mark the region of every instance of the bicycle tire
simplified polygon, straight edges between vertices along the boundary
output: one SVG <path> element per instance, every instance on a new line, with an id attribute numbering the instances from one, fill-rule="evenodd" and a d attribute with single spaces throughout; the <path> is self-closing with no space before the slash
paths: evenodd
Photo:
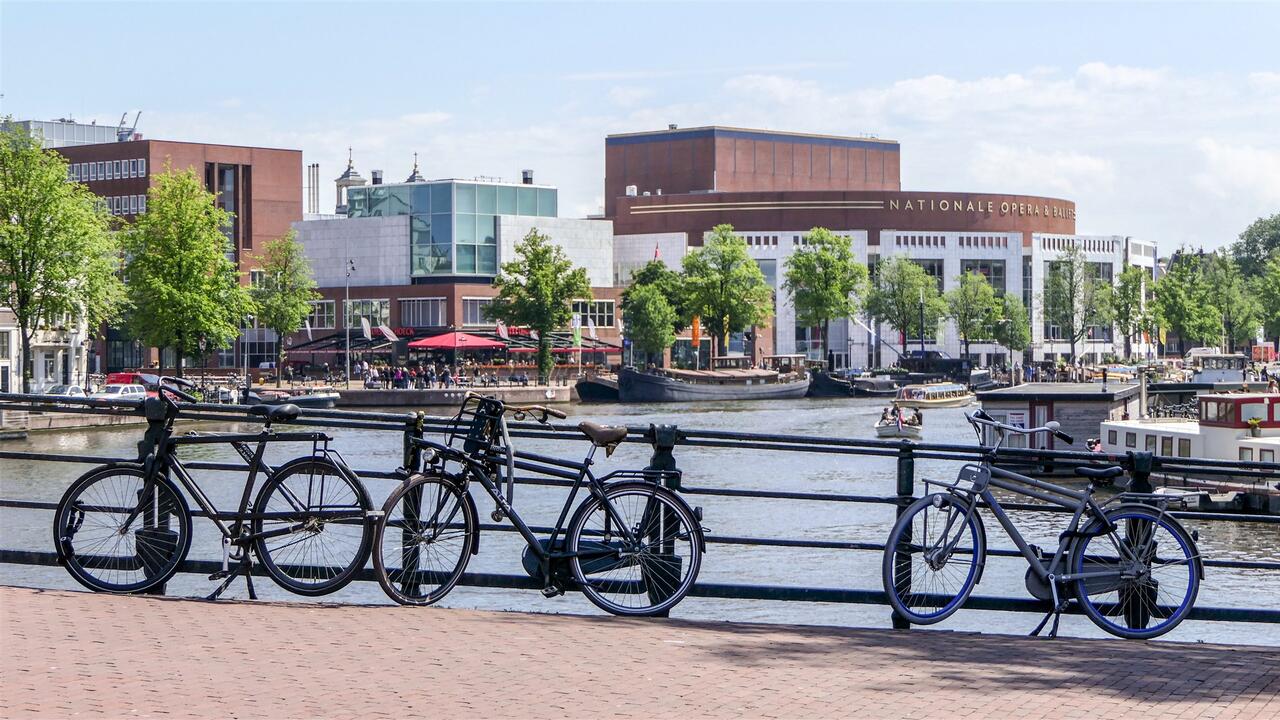
<path id="1" fill-rule="evenodd" d="M 165 583 L 175 574 L 189 551 L 191 539 L 191 515 L 185 498 L 172 481 L 158 474 L 153 480 L 153 490 L 149 499 L 141 497 L 147 485 L 145 470 L 139 465 L 113 464 L 92 469 L 73 482 L 64 493 L 55 512 L 53 527 L 55 548 L 63 565 L 75 580 L 91 590 L 115 593 L 145 592 Z M 144 501 L 147 506 L 122 534 L 124 520 Z"/>
<path id="2" fill-rule="evenodd" d="M 592 496 L 585 500 L 575 514 L 566 533 L 566 545 L 574 578 L 583 594 L 596 606 L 615 616 L 651 616 L 665 613 L 681 601 L 691 589 L 699 572 L 704 545 L 700 523 L 680 496 L 668 488 L 645 482 L 624 482 L 607 486 L 602 497 Z M 609 527 L 614 521 L 605 508 L 606 499 L 636 537 L 656 538 L 634 548 L 619 547 Z M 648 604 L 624 605 L 620 600 L 627 597 L 648 598 Z M 627 560 L 617 556 L 621 551 L 628 554 Z M 624 499 L 629 495 L 635 498 L 629 502 Z M 643 501 L 643 507 L 637 507 L 637 501 Z"/>
<path id="3" fill-rule="evenodd" d="M 1203 571 L 1195 540 L 1176 520 L 1149 506 L 1138 504 L 1126 504 L 1107 510 L 1106 517 L 1115 529 L 1101 534 L 1102 520 L 1095 519 L 1072 549 L 1070 564 L 1073 573 L 1101 572 L 1103 568 L 1114 567 L 1118 580 L 1112 582 L 1106 578 L 1079 579 L 1075 582 L 1077 599 L 1085 615 L 1100 628 L 1116 636 L 1128 639 L 1149 639 L 1165 634 L 1179 625 L 1194 605 Z M 1173 561 L 1160 564 L 1141 562 L 1137 557 L 1123 560 L 1119 545 L 1121 541 L 1142 555 L 1171 547 L 1177 549 L 1165 557 Z M 1116 551 L 1116 556 L 1089 554 L 1091 542 L 1104 539 L 1111 541 L 1100 552 Z M 1148 539 L 1138 538 L 1136 549 L 1131 535 L 1149 533 Z M 1153 626 L 1145 625 L 1150 619 L 1164 618 Z M 1179 572 L 1168 569 L 1186 567 L 1185 577 Z M 1169 539 L 1159 540 L 1160 530 L 1164 530 Z M 1160 557 L 1152 554 L 1149 559 L 1157 562 Z M 1138 565 L 1151 566 L 1144 572 Z M 1151 523 L 1150 529 L 1138 523 Z M 1136 569 L 1136 576 L 1126 579 Z M 1125 538 L 1117 537 L 1122 530 Z M 1119 617 L 1125 624 L 1116 623 Z"/>
<path id="4" fill-rule="evenodd" d="M 453 589 L 461 578 L 477 541 L 478 519 L 469 495 L 460 483 L 446 477 L 418 475 L 405 482 L 388 497 L 374 533 L 373 558 L 377 580 L 387 596 L 402 605 L 429 605 L 439 601 Z M 440 566 L 422 569 L 424 559 Z"/>
<path id="5" fill-rule="evenodd" d="M 368 517 L 372 504 L 362 484 L 345 476 L 332 461 L 321 458 L 306 458 L 288 463 L 263 485 L 254 504 L 252 529 L 256 554 L 271 578 L 284 589 L 303 596 L 318 596 L 331 593 L 347 585 L 364 566 L 368 558 L 372 533 Z M 263 537 L 263 532 L 280 534 Z"/>
<path id="6" fill-rule="evenodd" d="M 927 538 L 930 531 L 928 513 L 945 513 L 941 529 L 947 536 L 928 541 L 930 545 L 950 542 L 952 526 L 946 523 L 954 512 L 965 513 L 968 505 L 951 494 L 938 493 L 923 497 L 911 504 L 895 523 L 886 543 L 882 565 L 882 581 L 886 596 L 891 606 L 898 615 L 913 624 L 926 625 L 940 622 L 953 614 L 964 605 L 981 576 L 986 557 L 986 538 L 978 514 L 974 512 L 965 524 L 969 535 L 968 547 L 959 537 L 952 552 L 936 568 L 924 559 L 924 545 L 914 541 L 918 534 Z M 943 574 L 956 556 L 963 556 L 966 549 L 971 559 L 967 567 L 958 575 L 954 573 Z M 897 562 L 904 550 L 910 555 L 909 564 Z M 937 607 L 936 612 L 922 613 L 917 610 L 921 607 Z M 905 537 L 909 528 L 912 532 L 911 537 Z M 958 581 L 960 585 L 957 590 L 952 584 Z M 903 572 L 909 566 L 910 576 Z M 916 592 L 922 584 L 924 592 Z M 932 571 L 936 576 L 922 574 Z M 953 588 L 946 592 L 940 592 L 947 587 Z"/>

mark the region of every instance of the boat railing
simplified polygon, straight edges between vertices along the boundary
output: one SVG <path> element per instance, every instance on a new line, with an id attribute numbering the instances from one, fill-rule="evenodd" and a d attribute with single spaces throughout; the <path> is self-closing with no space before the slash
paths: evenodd
<path id="1" fill-rule="evenodd" d="M 876 457 L 893 469 L 893 492 L 886 492 L 870 484 L 863 493 L 835 490 L 828 486 L 747 487 L 733 483 L 732 475 L 695 483 L 691 474 L 673 474 L 667 483 L 704 508 L 710 562 L 718 553 L 750 553 L 750 561 L 737 564 L 747 569 L 696 584 L 692 597 L 887 605 L 879 580 L 879 562 L 855 563 L 829 553 L 884 553 L 883 540 L 896 513 L 882 512 L 881 527 L 858 528 L 864 540 L 846 533 L 826 534 L 832 513 L 856 504 L 903 511 L 923 487 L 923 467 L 931 477 L 941 476 L 939 462 L 961 464 L 978 460 L 987 451 L 974 445 L 707 430 L 650 424 L 628 428 L 627 442 L 646 443 L 651 449 L 649 468 L 671 470 L 685 454 L 774 453 L 844 457 L 859 463 L 858 478 L 870 477 L 864 466 Z M 1151 473 L 1246 476 L 1273 483 L 1280 480 L 1280 464 L 1156 456 L 1138 451 L 1120 454 L 1011 448 L 998 451 L 996 462 L 1031 473 L 1117 463 L 1127 469 L 1134 492 L 1151 492 Z M 293 425 L 380 432 L 403 449 L 400 466 L 417 467 L 418 438 L 447 432 L 454 418 L 414 413 L 303 409 Z M 849 572 L 836 586 L 762 581 L 759 573 L 774 556 L 781 566 L 789 561 L 785 553 L 826 554 L 833 566 L 872 568 Z M 0 394 L 0 410 L 130 415 L 139 413 L 139 402 L 58 398 L 56 405 L 43 395 Z M 802 504 L 806 512 L 786 512 L 789 517 L 812 518 L 813 527 L 795 527 L 790 537 L 715 531 L 719 511 L 777 516 L 779 503 Z M 1280 624 L 1280 597 L 1258 594 L 1234 606 L 1196 607 L 1188 617 L 1193 620 Z M 1235 535 L 1239 525 L 1280 525 L 1280 515 L 1175 510 L 1172 514 L 1199 527 L 1201 535 Z M 585 439 L 572 424 L 511 423 L 512 436 L 566 443 L 565 455 L 578 454 Z M 1227 553 L 1204 558 L 1206 567 L 1247 571 L 1280 578 L 1280 561 L 1262 550 L 1255 555 Z M 71 466 L 137 460 L 69 452 L 13 451 L 0 442 L 0 460 L 65 463 Z M 21 513 L 50 513 L 56 504 L 32 497 L 0 497 L 7 527 L 48 525 L 45 517 L 21 519 Z M 246 407 L 205 404 L 183 404 L 180 419 L 257 423 Z M 1021 596 L 986 595 L 971 597 L 968 608 L 1044 614 L 1048 604 Z M 493 588 L 541 589 L 539 582 L 526 575 L 492 572 L 469 572 L 462 577 L 461 584 Z M 51 547 L 0 548 L 0 563 L 53 566 L 59 561 Z M 555 476 L 531 474 L 516 478 L 523 486 L 560 488 L 571 483 Z M 244 472 L 242 464 L 194 459 L 185 466 L 196 470 Z M 1009 513 L 1056 512 L 1062 509 L 1035 502 L 1001 503 Z M 356 469 L 363 479 L 400 480 L 404 475 L 392 467 Z M 207 575 L 221 567 L 214 559 L 191 559 L 180 571 Z M 1022 556 L 1013 548 L 992 548 L 992 563 L 1015 561 Z M 509 525 L 484 525 L 485 532 L 515 532 Z M 885 612 L 894 627 L 907 628 L 906 622 Z M 375 580 L 371 569 L 357 575 L 358 582 Z M 1022 591 L 1019 583 L 1001 589 Z M 78 472 L 68 469 L 68 484 Z"/>

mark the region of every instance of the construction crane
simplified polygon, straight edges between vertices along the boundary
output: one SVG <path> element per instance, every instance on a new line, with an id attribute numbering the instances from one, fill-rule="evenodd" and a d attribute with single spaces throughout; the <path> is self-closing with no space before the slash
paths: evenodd
<path id="1" fill-rule="evenodd" d="M 127 115 L 127 110 L 122 116 L 117 128 L 117 138 L 118 142 L 126 142 L 132 139 L 135 133 L 138 121 L 141 111 L 138 111 L 132 124 L 132 126 L 126 129 Z"/>

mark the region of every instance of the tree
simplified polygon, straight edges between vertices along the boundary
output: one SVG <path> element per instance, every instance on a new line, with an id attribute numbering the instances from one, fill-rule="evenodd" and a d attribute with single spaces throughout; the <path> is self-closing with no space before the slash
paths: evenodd
<path id="1" fill-rule="evenodd" d="M 1258 219 L 1241 233 L 1238 240 L 1231 247 L 1231 254 L 1244 276 L 1254 278 L 1264 273 L 1269 259 L 1273 254 L 1280 251 L 1280 213 L 1267 217 Z"/>
<path id="2" fill-rule="evenodd" d="M 1136 266 L 1130 266 L 1123 271 L 1118 279 L 1114 290 L 1112 306 L 1114 319 L 1117 328 L 1124 337 L 1124 355 L 1126 359 L 1132 356 L 1132 339 L 1140 333 L 1150 329 L 1150 309 L 1145 299 L 1149 276 L 1148 271 Z"/>
<path id="3" fill-rule="evenodd" d="M 936 332 L 937 325 L 946 314 L 947 306 L 941 297 L 936 280 L 932 277 L 918 264 L 904 257 L 893 257 L 879 262 L 867 301 L 867 309 L 872 316 L 890 325 L 901 333 L 902 354 L 906 353 L 907 338 L 914 336 L 923 337 L 930 332 Z M 921 311 L 922 301 L 924 310 L 923 328 L 921 324 Z"/>
<path id="4" fill-rule="evenodd" d="M 772 315 L 773 295 L 758 265 L 749 255 L 745 241 L 733 234 L 732 225 L 723 224 L 715 227 L 705 245 L 688 253 L 683 259 L 686 311 L 693 315 L 699 315 L 716 340 L 716 353 L 724 354 L 728 335 L 765 322 Z"/>
<path id="5" fill-rule="evenodd" d="M 1153 291 L 1153 307 L 1161 328 L 1177 333 L 1179 354 L 1185 354 L 1187 340 L 1198 342 L 1217 341 L 1221 333 L 1221 317 L 1214 307 L 1208 290 L 1201 275 L 1201 260 L 1199 256 L 1183 250 L 1179 251 L 1172 260 L 1168 270 L 1155 284 Z"/>
<path id="6" fill-rule="evenodd" d="M 283 236 L 266 243 L 260 256 L 263 280 L 250 291 L 257 309 L 257 316 L 261 325 L 275 331 L 279 339 L 277 368 L 282 370 L 286 362 L 285 337 L 301 329 L 311 309 L 311 301 L 319 298 L 309 264 L 301 244 L 297 242 L 295 231 L 291 230 Z M 281 385 L 282 371 L 276 373 L 277 387 Z"/>
<path id="7" fill-rule="evenodd" d="M 991 334 L 995 342 L 1010 349 L 1010 366 L 1012 366 L 1012 354 L 1025 351 L 1031 344 L 1031 331 L 1028 311 L 1020 300 L 1007 292 L 998 302 L 999 313 L 993 322 Z"/>
<path id="8" fill-rule="evenodd" d="M 551 332 L 568 325 L 572 317 L 571 302 L 577 299 L 591 299 L 591 288 L 584 268 L 575 268 L 561 247 L 551 244 L 549 237 L 534 228 L 515 247 L 516 258 L 504 264 L 492 284 L 499 294 L 485 310 L 487 319 L 500 320 L 512 326 L 525 326 L 538 333 L 538 351 L 537 358 L 540 383 L 548 383 L 553 366 L 551 351 Z"/>
<path id="9" fill-rule="evenodd" d="M 626 335 L 634 347 L 644 353 L 646 366 L 651 355 L 662 353 L 666 348 L 670 347 L 676 338 L 674 326 L 677 321 L 675 310 L 660 289 L 653 284 L 630 287 L 626 316 Z"/>
<path id="10" fill-rule="evenodd" d="M 1001 308 L 993 287 L 983 274 L 972 271 L 961 275 L 955 288 L 945 294 L 944 299 L 948 308 L 947 315 L 952 319 L 963 345 L 964 356 L 968 357 L 970 353 L 970 342 L 975 339 L 989 338 L 995 320 L 999 315 Z"/>
<path id="11" fill-rule="evenodd" d="M 1255 297 L 1259 299 L 1262 309 L 1262 316 L 1265 327 L 1264 331 L 1268 337 L 1276 337 L 1277 347 L 1280 347 L 1280 250 L 1277 250 L 1264 266 L 1261 274 L 1253 280 L 1252 286 Z"/>
<path id="12" fill-rule="evenodd" d="M 1087 262 L 1082 247 L 1073 244 L 1055 261 L 1051 261 L 1044 288 L 1044 313 L 1046 321 L 1059 327 L 1070 344 L 1070 361 L 1075 362 L 1077 344 L 1087 336 L 1090 327 L 1104 325 L 1110 321 L 1110 285 L 1099 278 L 1093 263 Z"/>
<path id="13" fill-rule="evenodd" d="M 229 347 L 237 336 L 243 319 L 255 309 L 249 293 L 241 286 L 234 263 L 228 257 L 232 246 L 223 231 L 230 221 L 230 214 L 217 207 L 194 170 L 166 170 L 153 177 L 148 196 L 148 212 L 139 216 L 133 225 L 124 232 L 124 247 L 127 259 L 124 274 L 131 309 L 126 325 L 133 336 L 150 346 L 175 349 L 177 375 L 182 376 L 184 358 L 202 353 L 201 340 L 210 348 Z"/>
<path id="14" fill-rule="evenodd" d="M 118 277 L 120 249 L 110 227 L 111 217 L 97 198 L 84 185 L 67 182 L 67 164 L 57 152 L 42 150 L 39 140 L 12 124 L 0 133 L 0 237 L 0 304 L 13 310 L 20 333 L 23 392 L 32 392 L 33 368 L 32 343 L 37 330 L 58 324 L 63 317 L 84 317 L 92 334 L 101 323 L 114 318 L 124 297 Z"/>
<path id="15" fill-rule="evenodd" d="M 623 317 L 629 321 L 632 292 L 640 287 L 655 287 L 672 308 L 674 315 L 672 327 L 674 333 L 680 333 L 685 329 L 692 314 L 685 311 L 685 297 L 683 276 L 670 269 L 659 260 L 651 260 L 642 268 L 632 274 L 631 284 L 621 295 L 620 307 Z"/>
<path id="16" fill-rule="evenodd" d="M 828 354 L 829 323 L 833 319 L 851 317 L 857 312 L 867 288 L 868 274 L 865 266 L 853 255 L 851 238 L 836 235 L 826 228 L 815 227 L 804 237 L 804 242 L 786 261 L 784 287 L 791 295 L 798 323 L 808 327 L 821 326 L 823 345 Z"/>
<path id="17" fill-rule="evenodd" d="M 1238 344 L 1247 344 L 1255 338 L 1257 329 L 1262 323 L 1262 309 L 1257 298 L 1252 296 L 1249 284 L 1241 274 L 1234 260 L 1224 254 L 1213 253 L 1205 257 L 1202 267 L 1202 282 L 1208 291 L 1210 299 L 1220 319 L 1222 345 L 1229 351 L 1234 351 Z"/>

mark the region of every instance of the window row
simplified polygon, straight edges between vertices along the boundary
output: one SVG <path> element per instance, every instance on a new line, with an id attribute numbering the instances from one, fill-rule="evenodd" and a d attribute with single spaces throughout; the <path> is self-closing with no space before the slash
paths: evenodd
<path id="1" fill-rule="evenodd" d="M 335 329 L 335 301 L 331 300 L 311 301 L 311 311 L 307 318 L 308 326 L 312 329 Z"/>
<path id="2" fill-rule="evenodd" d="M 492 298 L 464 298 L 462 302 L 463 304 L 463 326 L 472 326 L 493 325 L 494 321 L 487 319 L 484 315 L 484 310 L 493 302 Z"/>
<path id="3" fill-rule="evenodd" d="M 105 196 L 100 199 L 112 215 L 134 215 L 146 212 L 147 195 L 130 195 L 126 196 Z"/>
<path id="4" fill-rule="evenodd" d="M 588 320 L 598 328 L 612 328 L 615 324 L 615 300 L 596 300 L 592 301 L 576 300 L 573 303 L 573 313 L 579 317 L 583 328 L 590 327 Z"/>
<path id="5" fill-rule="evenodd" d="M 68 168 L 68 181 L 83 182 L 145 177 L 147 173 L 145 158 L 134 159 L 77 163 L 69 163 Z"/>
<path id="6" fill-rule="evenodd" d="M 390 322 L 390 302 L 387 298 L 377 300 L 355 300 L 345 301 L 344 321 L 346 327 L 361 328 L 360 318 L 367 319 L 372 329 Z"/>
<path id="7" fill-rule="evenodd" d="M 446 302 L 444 298 L 416 298 L 399 300 L 399 325 L 417 328 L 446 327 Z"/>
<path id="8" fill-rule="evenodd" d="M 440 182 L 382 186 L 353 187 L 347 190 L 348 216 L 355 217 L 466 213 L 473 214 L 555 217 L 558 213 L 558 195 L 556 189 L 539 187 Z"/>

